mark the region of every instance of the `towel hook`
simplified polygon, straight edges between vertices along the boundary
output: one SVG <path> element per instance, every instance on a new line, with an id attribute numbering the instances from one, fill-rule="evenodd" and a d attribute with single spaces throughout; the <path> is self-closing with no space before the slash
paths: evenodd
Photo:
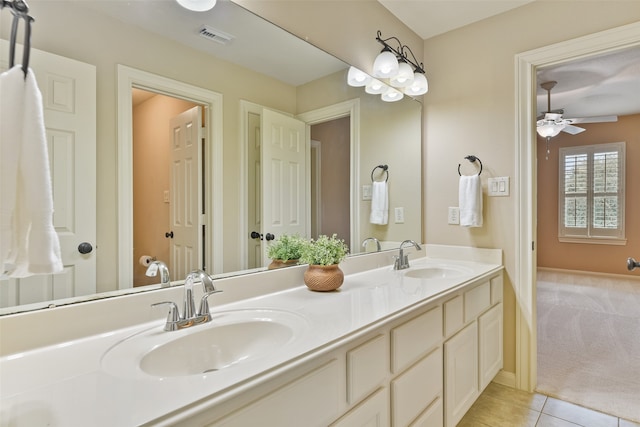
<path id="1" fill-rule="evenodd" d="M 383 173 L 386 172 L 386 177 L 385 181 L 388 181 L 389 177 L 388 165 L 384 164 L 386 165 L 378 165 L 374 167 L 371 173 L 371 178 L 372 182 L 375 181 L 374 178 L 374 173 L 376 169 L 381 168 L 383 171 Z"/>
<path id="2" fill-rule="evenodd" d="M 480 166 L 480 170 L 477 175 L 481 175 L 483 167 L 481 160 L 477 157 L 473 155 L 469 155 L 465 157 L 470 163 L 474 163 L 477 160 L 479 162 Z M 458 167 L 458 172 L 460 176 L 462 176 L 460 170 L 461 164 L 459 164 Z"/>

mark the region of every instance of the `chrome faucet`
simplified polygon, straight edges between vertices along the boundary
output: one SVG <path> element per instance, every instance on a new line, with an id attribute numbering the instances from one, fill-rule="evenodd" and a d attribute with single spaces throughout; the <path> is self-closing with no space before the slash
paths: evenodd
<path id="1" fill-rule="evenodd" d="M 170 277 L 169 270 L 166 264 L 162 261 L 156 261 L 158 260 L 152 262 L 148 267 L 145 274 L 149 277 L 155 277 L 159 271 L 160 273 L 160 279 L 161 287 L 167 287 L 171 286 L 170 281 Z"/>
<path id="2" fill-rule="evenodd" d="M 210 308 L 209 309 L 208 298 L 215 293 L 222 292 L 222 290 L 216 290 L 213 283 L 213 279 L 208 274 L 201 270 L 195 270 L 188 274 L 184 283 L 184 299 L 182 315 L 180 313 L 177 304 L 171 301 L 166 301 L 153 304 L 151 306 L 169 305 L 169 312 L 164 329 L 166 331 L 175 331 L 211 321 Z M 197 282 L 202 283 L 204 293 L 201 299 L 199 309 L 196 311 L 193 293 L 193 285 Z"/>
<path id="3" fill-rule="evenodd" d="M 409 268 L 408 255 L 405 255 L 403 251 L 404 245 L 408 243 L 414 246 L 417 250 L 421 250 L 421 246 L 413 240 L 405 240 L 400 244 L 399 251 L 399 256 L 394 256 L 395 260 L 394 266 L 394 270 L 400 270 Z"/>
<path id="4" fill-rule="evenodd" d="M 378 239 L 374 237 L 369 237 L 365 239 L 364 239 L 362 243 L 362 247 L 365 249 L 365 253 L 366 251 L 367 243 L 370 241 L 374 241 L 376 244 L 378 253 L 380 250 L 381 252 L 381 247 L 380 243 Z"/>

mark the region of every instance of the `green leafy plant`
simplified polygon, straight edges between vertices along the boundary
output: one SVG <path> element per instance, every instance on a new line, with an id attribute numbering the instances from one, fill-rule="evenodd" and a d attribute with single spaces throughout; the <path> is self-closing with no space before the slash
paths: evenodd
<path id="1" fill-rule="evenodd" d="M 284 261 L 300 259 L 303 248 L 307 245 L 308 241 L 304 238 L 297 235 L 292 235 L 282 234 L 278 239 L 269 243 L 267 251 L 267 256 L 271 259 Z"/>
<path id="2" fill-rule="evenodd" d="M 301 256 L 300 257 L 300 263 L 304 263 L 318 265 L 326 265 L 339 264 L 346 256 L 348 252 L 348 248 L 343 239 L 338 239 L 336 234 L 334 234 L 330 237 L 321 234 L 316 241 L 312 239 L 303 247 Z"/>

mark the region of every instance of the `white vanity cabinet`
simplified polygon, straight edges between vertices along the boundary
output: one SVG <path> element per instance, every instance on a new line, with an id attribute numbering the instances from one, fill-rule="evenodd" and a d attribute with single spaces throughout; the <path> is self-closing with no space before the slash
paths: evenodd
<path id="1" fill-rule="evenodd" d="M 467 290 L 445 303 L 445 315 L 450 325 L 446 330 L 448 334 L 444 346 L 445 427 L 455 427 L 485 388 L 503 366 L 503 343 L 502 276 L 500 275 Z M 451 336 L 457 328 L 463 328 Z"/>
<path id="2" fill-rule="evenodd" d="M 432 427 L 455 426 L 502 366 L 502 278 L 501 274 L 476 282 L 427 304 L 421 305 L 319 355 L 223 404 L 214 406 L 183 424 L 221 427 L 263 425 L 283 427 L 313 426 L 352 427 Z"/>

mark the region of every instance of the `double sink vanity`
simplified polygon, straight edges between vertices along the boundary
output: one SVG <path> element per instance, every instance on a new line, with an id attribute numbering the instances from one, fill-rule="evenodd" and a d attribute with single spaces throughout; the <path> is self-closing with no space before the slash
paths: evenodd
<path id="1" fill-rule="evenodd" d="M 303 266 L 216 280 L 216 289 L 224 291 L 210 298 L 212 321 L 181 330 L 165 332 L 167 307 L 150 307 L 156 302 L 181 300 L 181 286 L 166 289 L 0 318 L 1 333 L 21 342 L 10 346 L 5 335 L 0 366 L 0 426 L 117 426 L 154 425 L 207 426 L 389 426 L 455 426 L 482 391 L 502 367 L 502 251 L 426 244 L 423 250 L 410 253 L 410 269 L 393 270 L 392 251 L 351 257 L 341 265 L 346 274 L 343 286 L 336 292 L 319 293 L 308 290 L 302 282 Z M 32 333 L 19 325 L 37 327 L 63 332 L 39 339 L 20 341 L 17 336 Z M 73 317 L 85 325 L 70 325 L 64 322 Z"/>

